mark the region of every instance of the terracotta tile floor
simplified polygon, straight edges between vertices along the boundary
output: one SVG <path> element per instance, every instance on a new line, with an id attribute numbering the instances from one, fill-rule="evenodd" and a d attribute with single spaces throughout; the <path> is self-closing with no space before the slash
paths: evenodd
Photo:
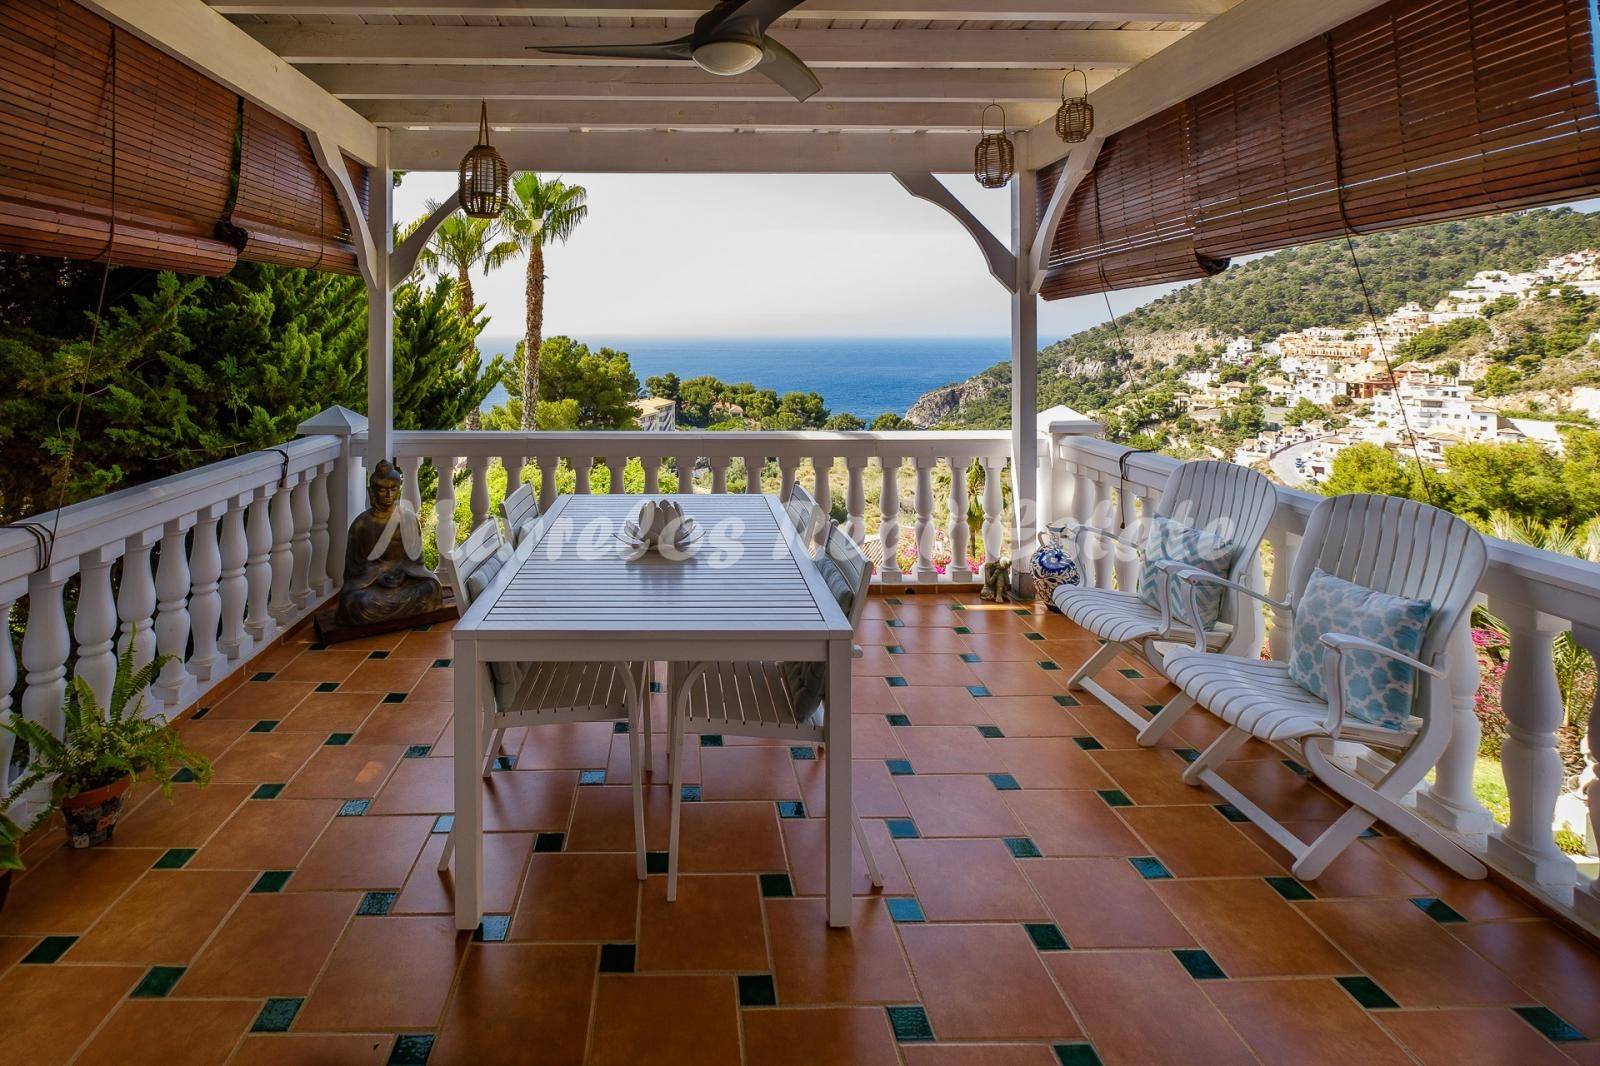
<path id="1" fill-rule="evenodd" d="M 204 792 L 180 783 L 174 807 L 146 790 L 109 847 L 76 853 L 43 836 L 0 918 L 0 1036 L 7 1060 L 37 1066 L 58 1062 L 807 1064 L 938 1066 L 1115 1062 L 1600 1062 L 1600 953 L 1494 883 L 1464 883 L 1392 835 L 1361 840 L 1316 883 L 1297 884 L 1275 844 L 1178 781 L 1184 756 L 1216 733 L 1213 724 L 1192 716 L 1160 750 L 1139 750 L 1125 724 L 1062 681 L 1094 642 L 1058 616 L 905 592 L 873 599 L 855 683 L 857 802 L 888 887 L 873 893 L 858 854 L 854 929 L 828 931 L 822 911 L 822 764 L 815 754 L 735 741 L 691 750 L 680 901 L 667 905 L 660 875 L 640 885 L 633 873 L 627 751 L 606 725 L 511 732 L 515 762 L 488 785 L 487 924 L 477 938 L 453 931 L 448 878 L 434 873 L 450 808 L 448 626 L 327 651 L 295 639 L 270 652 L 270 664 L 180 727 L 219 761 L 219 783 Z M 1339 804 L 1259 744 L 1227 776 L 1307 834 L 1337 814 Z M 1166 688 L 1144 663 L 1116 684 L 1141 704 L 1161 703 Z M 653 785 L 646 814 L 652 847 L 665 844 L 668 794 Z"/>

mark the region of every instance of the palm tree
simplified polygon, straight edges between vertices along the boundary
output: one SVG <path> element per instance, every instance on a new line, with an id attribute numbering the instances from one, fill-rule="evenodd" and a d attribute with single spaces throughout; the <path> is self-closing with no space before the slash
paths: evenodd
<path id="1" fill-rule="evenodd" d="M 582 186 L 565 184 L 559 178 L 543 179 L 534 172 L 519 172 L 511 182 L 511 192 L 501 222 L 511 244 L 527 254 L 526 299 L 526 323 L 522 388 L 524 429 L 534 429 L 534 414 L 537 407 L 540 348 L 542 341 L 543 307 L 546 276 L 543 249 L 548 242 L 565 242 L 587 215 L 586 191 Z"/>
<path id="2" fill-rule="evenodd" d="M 430 273 L 437 275 L 453 271 L 457 283 L 458 311 L 464 321 L 471 321 L 476 313 L 476 303 L 469 272 L 480 264 L 488 271 L 500 265 L 518 250 L 518 243 L 503 238 L 499 220 L 471 218 L 455 213 L 438 226 L 419 258 L 419 264 Z M 467 429 L 476 430 L 480 424 L 480 413 L 475 409 L 467 415 Z M 430 213 L 436 205 L 430 204 Z"/>

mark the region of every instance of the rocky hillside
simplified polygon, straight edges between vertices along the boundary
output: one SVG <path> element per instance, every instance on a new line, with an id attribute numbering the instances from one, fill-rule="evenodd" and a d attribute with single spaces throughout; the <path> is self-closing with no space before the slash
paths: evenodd
<path id="1" fill-rule="evenodd" d="M 1179 361 L 1243 334 L 1262 343 L 1285 331 L 1358 322 L 1367 316 L 1362 287 L 1345 241 L 1338 240 L 1283 251 L 1238 265 L 1154 301 L 1122 317 L 1120 343 L 1109 324 L 1085 330 L 1041 350 L 1039 357 L 1039 407 L 1066 404 L 1087 413 L 1135 399 L 1154 382 L 1169 383 Z M 1562 208 L 1433 225 L 1355 238 L 1354 248 L 1379 315 L 1409 300 L 1428 306 L 1482 269 L 1526 270 L 1561 252 L 1600 245 L 1600 213 L 1588 214 Z M 919 427 L 996 428 L 1009 424 L 1010 364 L 1000 363 L 962 382 L 924 394 L 906 414 Z"/>

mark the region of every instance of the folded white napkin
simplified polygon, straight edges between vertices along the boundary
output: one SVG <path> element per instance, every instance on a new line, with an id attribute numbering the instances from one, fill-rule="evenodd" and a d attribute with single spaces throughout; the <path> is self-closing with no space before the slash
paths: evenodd
<path id="1" fill-rule="evenodd" d="M 630 538 L 647 547 L 668 544 L 681 547 L 693 537 L 693 520 L 685 514 L 680 504 L 672 499 L 645 500 L 635 510 L 625 531 Z"/>

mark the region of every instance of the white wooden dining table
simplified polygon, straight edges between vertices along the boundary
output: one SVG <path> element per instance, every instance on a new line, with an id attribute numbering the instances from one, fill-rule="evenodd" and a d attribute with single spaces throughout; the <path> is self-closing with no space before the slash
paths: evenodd
<path id="1" fill-rule="evenodd" d="M 774 494 L 690 494 L 671 496 L 700 529 L 700 539 L 686 559 L 652 551 L 636 558 L 613 534 L 642 501 L 637 495 L 577 495 L 560 496 L 550 507 L 538 532 L 524 541 L 490 587 L 476 599 L 454 628 L 455 917 L 457 929 L 475 929 L 483 918 L 482 778 L 477 760 L 468 756 L 485 745 L 483 702 L 489 695 L 488 664 L 496 662 L 561 661 L 811 661 L 825 664 L 826 884 L 828 921 L 833 927 L 850 925 L 852 869 L 850 715 L 852 630 Z"/>

